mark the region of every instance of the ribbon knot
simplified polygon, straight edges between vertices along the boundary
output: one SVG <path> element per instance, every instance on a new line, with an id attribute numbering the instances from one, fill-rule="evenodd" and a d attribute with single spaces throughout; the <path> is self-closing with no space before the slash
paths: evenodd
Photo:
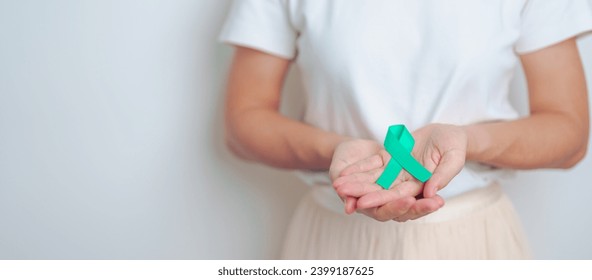
<path id="1" fill-rule="evenodd" d="M 404 125 L 393 125 L 388 128 L 387 136 L 385 138 L 384 145 L 387 152 L 391 155 L 391 159 L 387 164 L 383 172 L 376 182 L 380 186 L 385 189 L 389 189 L 391 185 L 400 173 L 402 169 L 404 169 L 415 178 L 424 183 L 433 175 L 417 161 L 411 154 L 415 141 L 411 134 Z"/>

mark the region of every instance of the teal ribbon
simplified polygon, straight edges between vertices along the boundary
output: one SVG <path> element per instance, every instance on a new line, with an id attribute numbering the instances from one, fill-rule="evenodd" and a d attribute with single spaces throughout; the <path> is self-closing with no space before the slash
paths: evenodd
<path id="1" fill-rule="evenodd" d="M 387 164 L 383 172 L 376 182 L 380 186 L 385 189 L 389 189 L 392 184 L 403 168 L 415 178 L 424 183 L 433 175 L 417 161 L 411 154 L 415 141 L 411 134 L 404 125 L 393 125 L 389 127 L 384 144 L 386 151 L 391 155 L 391 159 Z"/>

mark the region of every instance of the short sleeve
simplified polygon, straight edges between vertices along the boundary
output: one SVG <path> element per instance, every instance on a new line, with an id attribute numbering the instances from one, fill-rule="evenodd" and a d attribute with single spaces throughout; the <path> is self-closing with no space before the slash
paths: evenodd
<path id="1" fill-rule="evenodd" d="M 284 58 L 290 59 L 294 58 L 296 51 L 296 46 L 297 32 L 290 21 L 287 3 L 283 0 L 235 0 L 229 13 L 220 35 L 219 40 L 225 43 L 253 48 L 264 52 Z"/>
<path id="2" fill-rule="evenodd" d="M 526 53 L 538 50 L 560 42 L 569 38 L 592 30 L 592 0 L 527 0 L 522 12 L 521 29 L 521 33 L 519 38 L 515 45 L 515 49 L 517 53 Z"/>

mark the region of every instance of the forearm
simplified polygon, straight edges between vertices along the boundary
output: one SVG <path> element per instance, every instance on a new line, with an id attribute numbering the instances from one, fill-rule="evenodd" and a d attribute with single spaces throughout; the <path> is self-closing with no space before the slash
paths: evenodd
<path id="1" fill-rule="evenodd" d="M 519 169 L 550 168 L 569 168 L 576 164 L 586 153 L 588 141 L 588 119 L 578 121 L 560 114 L 547 113 L 545 114 L 538 114 L 514 121 L 477 124 L 465 127 L 468 137 L 467 160 L 480 162 L 494 166 Z"/>
<path id="2" fill-rule="evenodd" d="M 529 96 L 530 116 L 519 120 L 503 122 L 479 124 L 466 127 L 469 141 L 467 155 L 467 159 L 496 166 L 521 169 L 544 168 L 568 168 L 576 164 L 586 153 L 589 135 L 589 119 L 587 91 L 586 82 L 575 39 L 572 38 L 539 51 L 520 56 L 527 81 Z"/>
<path id="3" fill-rule="evenodd" d="M 260 109 L 251 109 L 227 118 L 227 133 L 226 137 L 228 145 L 233 152 L 244 159 L 257 161 L 274 167 L 294 169 L 325 170 L 329 168 L 335 147 L 346 138 L 344 137 L 288 118 L 272 110 Z"/>
<path id="4" fill-rule="evenodd" d="M 325 170 L 329 168 L 335 147 L 341 141 L 343 137 L 285 117 L 279 113 L 280 98 L 284 79 L 291 62 L 283 58 L 273 56 L 256 50 L 243 47 L 237 47 L 229 77 L 225 107 L 225 117 L 226 139 L 227 144 L 234 153 L 242 158 L 281 168 L 320 170 Z"/>

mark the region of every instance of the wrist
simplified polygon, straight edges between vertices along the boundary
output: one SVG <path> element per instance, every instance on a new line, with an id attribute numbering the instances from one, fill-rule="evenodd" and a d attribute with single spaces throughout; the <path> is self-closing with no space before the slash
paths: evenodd
<path id="1" fill-rule="evenodd" d="M 465 131 L 467 136 L 467 140 L 466 161 L 483 161 L 482 156 L 489 146 L 490 140 L 488 136 L 487 130 L 477 124 L 460 127 Z"/>
<path id="2" fill-rule="evenodd" d="M 327 170 L 331 163 L 334 154 L 337 147 L 341 144 L 345 142 L 354 139 L 347 136 L 340 135 L 335 133 L 327 133 L 329 134 L 322 138 L 322 141 L 318 147 L 320 148 L 319 152 L 321 161 L 325 163 Z"/>

